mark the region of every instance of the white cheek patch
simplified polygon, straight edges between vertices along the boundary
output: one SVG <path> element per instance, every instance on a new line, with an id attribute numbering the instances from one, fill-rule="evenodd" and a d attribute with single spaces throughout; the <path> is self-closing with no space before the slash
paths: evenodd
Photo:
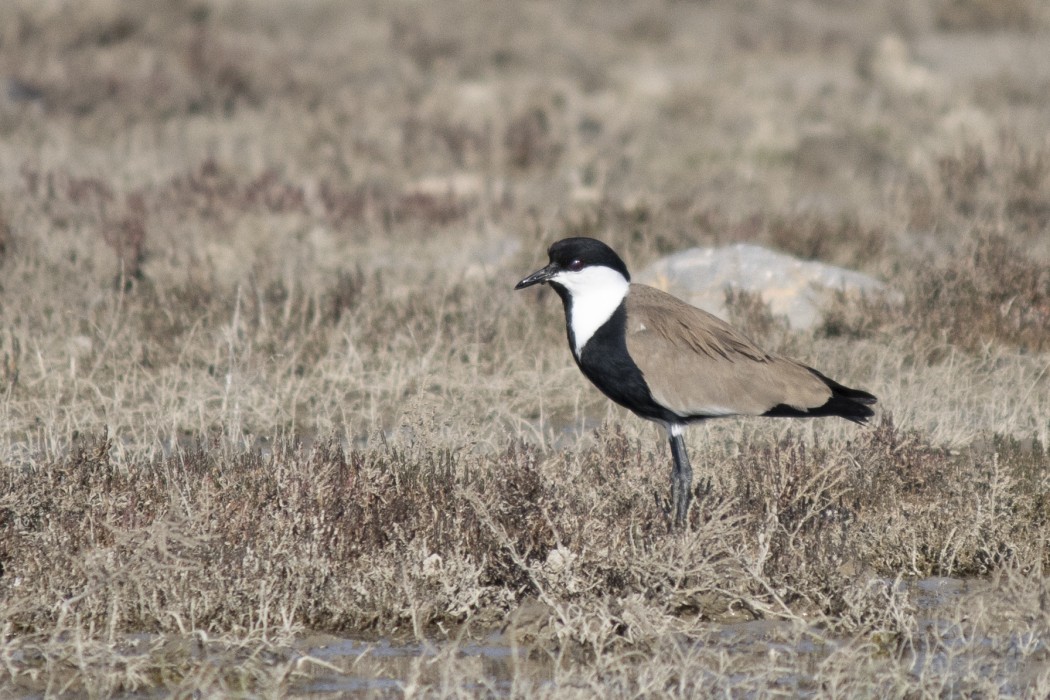
<path id="1" fill-rule="evenodd" d="M 560 284 L 570 293 L 572 301 L 569 321 L 573 332 L 574 342 L 573 353 L 579 358 L 583 348 L 596 331 L 610 318 L 628 293 L 629 283 L 620 272 L 604 266 L 585 267 L 578 272 L 562 271 L 552 277 L 551 281 Z"/>

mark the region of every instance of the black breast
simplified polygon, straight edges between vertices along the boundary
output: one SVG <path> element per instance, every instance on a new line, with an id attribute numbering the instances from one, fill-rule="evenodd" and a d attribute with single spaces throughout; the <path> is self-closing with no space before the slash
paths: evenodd
<path id="1" fill-rule="evenodd" d="M 577 363 L 583 373 L 609 398 L 644 418 L 671 423 L 680 423 L 683 419 L 655 402 L 641 370 L 628 354 L 626 343 L 627 318 L 625 304 L 621 303 L 609 319 L 597 330 L 584 347 Z M 573 341 L 570 318 L 571 308 L 566 308 L 570 345 Z"/>

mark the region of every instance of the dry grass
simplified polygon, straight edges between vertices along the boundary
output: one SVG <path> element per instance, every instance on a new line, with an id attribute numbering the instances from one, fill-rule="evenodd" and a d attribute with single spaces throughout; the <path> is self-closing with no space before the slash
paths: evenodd
<path id="1" fill-rule="evenodd" d="M 6 2 L 0 10 L 0 688 L 6 693 L 109 695 L 145 691 L 287 695 L 331 674 L 396 675 L 401 689 L 426 695 L 802 694 L 864 696 L 1046 695 L 1046 583 L 1050 457 L 1050 114 L 1040 98 L 1050 17 L 1039 2 L 895 2 L 839 9 L 823 3 L 484 4 L 148 2 Z M 900 293 L 900 303 L 839 304 L 816 334 L 792 333 L 752 297 L 731 299 L 736 319 L 764 342 L 880 396 L 882 415 L 870 430 L 838 422 L 723 421 L 693 430 L 689 442 L 700 485 L 689 533 L 671 535 L 665 516 L 669 455 L 659 432 L 611 406 L 579 376 L 566 350 L 561 307 L 549 292 L 511 293 L 512 283 L 540 263 L 549 241 L 568 235 L 599 235 L 636 267 L 690 245 L 751 241 L 880 276 Z M 304 654 L 306 635 L 320 632 L 443 641 L 442 647 L 392 671 L 381 660 L 338 663 Z M 497 671 L 465 651 L 474 638 L 498 630 L 528 658 Z M 981 580 L 948 604 L 928 605 L 916 581 L 932 576 Z M 878 49 L 887 35 L 906 37 L 911 64 L 886 67 Z M 991 69 L 969 55 L 1008 57 Z"/>

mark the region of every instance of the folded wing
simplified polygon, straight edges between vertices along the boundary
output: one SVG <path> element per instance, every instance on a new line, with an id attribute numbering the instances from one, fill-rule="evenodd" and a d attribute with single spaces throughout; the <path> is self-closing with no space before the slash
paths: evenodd
<path id="1" fill-rule="evenodd" d="M 641 370 L 655 399 L 685 419 L 731 415 L 842 415 L 839 411 L 823 411 L 837 394 L 834 386 L 875 400 L 869 394 L 846 389 L 796 361 L 763 351 L 744 335 L 716 317 L 654 288 L 633 283 L 627 299 L 627 350 Z M 870 415 L 871 409 L 861 408 Z"/>

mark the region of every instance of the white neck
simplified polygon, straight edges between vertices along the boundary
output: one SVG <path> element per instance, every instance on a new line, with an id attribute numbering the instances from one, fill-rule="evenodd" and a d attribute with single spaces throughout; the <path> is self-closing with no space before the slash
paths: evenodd
<path id="1" fill-rule="evenodd" d="M 606 266 L 594 266 L 585 268 L 577 272 L 563 271 L 552 277 L 551 281 L 560 284 L 570 293 L 572 303 L 567 311 L 570 315 L 569 322 L 573 332 L 574 346 L 572 350 L 579 359 L 583 349 L 593 335 L 612 315 L 628 293 L 629 283 L 620 272 Z"/>

